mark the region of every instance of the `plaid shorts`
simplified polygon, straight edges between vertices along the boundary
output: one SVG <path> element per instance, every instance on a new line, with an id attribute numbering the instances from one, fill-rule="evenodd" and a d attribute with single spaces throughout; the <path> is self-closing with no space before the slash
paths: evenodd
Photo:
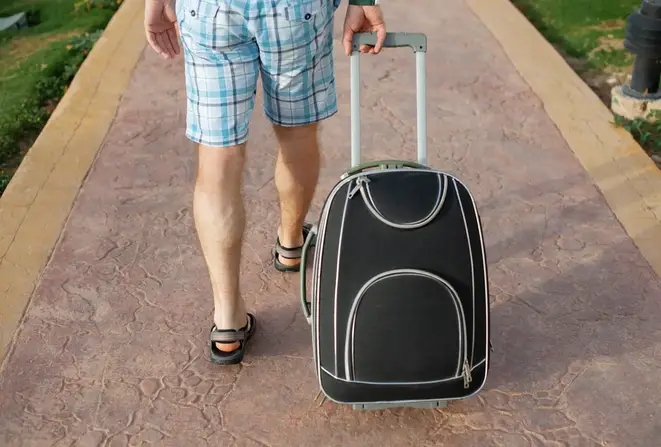
<path id="1" fill-rule="evenodd" d="M 265 114 L 275 124 L 282 126 L 298 126 L 320 121 L 337 113 L 333 60 L 333 15 L 342 0 L 177 0 L 177 16 L 185 62 L 187 101 L 187 125 L 186 136 L 193 141 L 210 146 L 230 146 L 246 142 L 250 118 L 254 107 L 258 76 L 261 72 Z"/>

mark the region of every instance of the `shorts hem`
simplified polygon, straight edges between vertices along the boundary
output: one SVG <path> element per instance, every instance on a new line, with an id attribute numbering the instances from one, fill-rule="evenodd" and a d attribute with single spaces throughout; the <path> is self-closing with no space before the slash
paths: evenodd
<path id="1" fill-rule="evenodd" d="M 272 116 L 268 112 L 264 111 L 265 115 L 269 120 L 272 124 L 277 125 L 281 127 L 298 127 L 310 124 L 317 123 L 332 117 L 333 116 L 338 113 L 338 108 L 334 107 L 328 111 L 323 114 L 318 115 L 305 120 L 291 121 L 287 121 L 279 120 Z"/>
<path id="2" fill-rule="evenodd" d="M 187 132 L 185 135 L 188 139 L 198 144 L 210 147 L 222 148 L 235 146 L 240 145 L 246 143 L 248 136 L 247 134 L 241 137 L 230 140 L 207 140 L 201 137 L 197 137 Z"/>

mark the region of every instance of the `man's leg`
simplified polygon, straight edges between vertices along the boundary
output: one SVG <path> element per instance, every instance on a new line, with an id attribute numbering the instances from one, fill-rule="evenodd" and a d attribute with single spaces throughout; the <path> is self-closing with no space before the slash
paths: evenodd
<path id="1" fill-rule="evenodd" d="M 303 238 L 302 227 L 314 195 L 319 175 L 320 163 L 320 154 L 317 133 L 318 124 L 315 123 L 298 127 L 286 127 L 274 126 L 279 146 L 275 172 L 275 184 L 279 195 L 281 214 L 281 224 L 278 230 L 278 235 L 281 245 L 288 248 L 303 246 Z M 278 257 L 281 263 L 289 266 L 298 265 L 301 260 Z"/>
<path id="2" fill-rule="evenodd" d="M 242 193 L 242 184 L 245 155 L 245 144 L 228 147 L 211 147 L 199 145 L 198 177 L 195 186 L 193 203 L 196 228 L 208 269 L 210 274 L 214 303 L 214 322 L 217 328 L 226 329 L 240 329 L 247 324 L 247 316 L 245 306 L 241 296 L 239 285 L 239 268 L 241 256 L 242 239 L 245 225 L 245 214 Z M 216 343 L 217 348 L 228 353 L 239 347 L 239 342 L 232 343 Z"/>
<path id="3" fill-rule="evenodd" d="M 202 2 L 183 0 L 178 2 L 178 16 L 186 66 L 187 112 L 187 137 L 199 144 L 199 162 L 193 202 L 195 224 L 202 251 L 208 268 L 213 294 L 215 327 L 210 336 L 211 358 L 217 364 L 236 364 L 242 359 L 244 351 L 240 348 L 253 331 L 237 331 L 253 321 L 247 313 L 239 288 L 241 248 L 245 222 L 244 206 L 241 194 L 246 143 L 259 71 L 259 51 L 244 15 L 246 9 L 238 2 Z"/>
<path id="4" fill-rule="evenodd" d="M 278 231 L 280 249 L 291 249 L 286 255 L 276 255 L 280 264 L 275 268 L 288 271 L 294 270 L 285 267 L 300 265 L 300 248 L 303 244 L 303 224 L 316 188 L 319 174 L 320 156 L 317 138 L 318 123 L 337 112 L 333 59 L 333 14 L 336 8 L 334 0 L 326 0 L 322 2 L 298 2 L 286 3 L 285 10 L 276 15 L 269 11 L 265 16 L 271 18 L 262 25 L 266 32 L 258 36 L 262 77 L 264 92 L 264 111 L 273 124 L 279 144 L 279 150 L 275 173 L 275 181 L 279 196 L 281 209 L 281 224 Z"/>

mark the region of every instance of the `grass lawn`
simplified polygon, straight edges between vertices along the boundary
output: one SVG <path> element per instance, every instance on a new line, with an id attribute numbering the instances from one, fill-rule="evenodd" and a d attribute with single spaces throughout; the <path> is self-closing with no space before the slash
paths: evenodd
<path id="1" fill-rule="evenodd" d="M 627 16 L 641 4 L 641 0 L 510 0 L 551 43 L 561 52 L 576 71 L 595 89 L 603 88 L 607 91 L 596 91 L 604 100 L 609 101 L 603 94 L 610 92 L 610 87 L 601 84 L 614 75 L 623 82 L 633 62 L 633 57 L 624 49 L 623 44 Z"/>
<path id="2" fill-rule="evenodd" d="M 28 12 L 31 26 L 22 29 L 0 32 L 0 195 L 32 142 L 43 126 L 82 62 L 118 7 L 122 0 L 82 0 L 77 5 L 78 0 L 1 0 L 0 5 L 0 16 L 7 16 L 19 12 Z"/>
<path id="3" fill-rule="evenodd" d="M 617 84 L 623 84 L 631 70 L 634 58 L 623 46 L 627 16 L 634 10 L 640 7 L 642 0 L 510 0 L 563 56 L 574 69 L 610 108 L 610 94 L 613 80 Z M 649 122 L 641 118 L 630 122 L 616 116 L 613 122 L 629 131 L 661 168 L 661 121 Z"/>

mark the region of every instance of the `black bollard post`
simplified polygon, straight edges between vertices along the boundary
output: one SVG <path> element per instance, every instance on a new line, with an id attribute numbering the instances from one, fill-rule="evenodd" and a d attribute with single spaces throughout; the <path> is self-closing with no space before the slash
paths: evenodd
<path id="1" fill-rule="evenodd" d="M 632 75 L 631 85 L 626 87 L 626 93 L 636 97 L 652 95 L 657 97 L 661 75 L 661 0 L 643 0 L 640 8 L 629 16 L 626 31 L 624 45 L 635 57 Z"/>

